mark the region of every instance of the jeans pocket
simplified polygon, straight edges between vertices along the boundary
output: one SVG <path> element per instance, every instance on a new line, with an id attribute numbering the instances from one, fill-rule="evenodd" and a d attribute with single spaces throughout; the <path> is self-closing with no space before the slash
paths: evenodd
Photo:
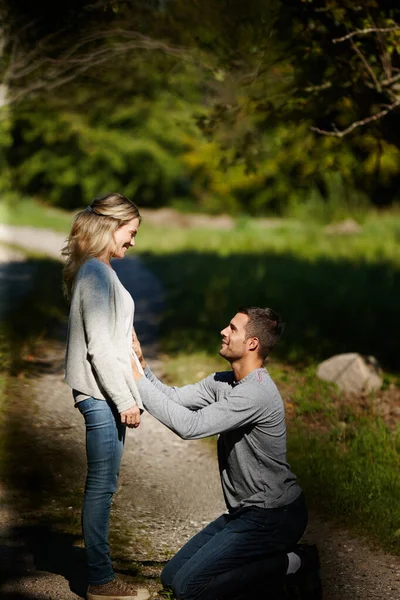
<path id="1" fill-rule="evenodd" d="M 274 530 L 279 527 L 283 520 L 285 515 L 284 509 L 262 509 L 264 510 L 248 508 L 238 513 L 236 518 L 233 519 L 231 523 L 232 528 L 237 531 L 249 531 L 254 530 L 263 531 Z"/>
<path id="2" fill-rule="evenodd" d="M 77 403 L 76 407 L 77 407 L 83 416 L 86 412 L 94 407 L 100 402 L 104 402 L 103 400 L 99 400 L 93 397 L 89 397 Z"/>

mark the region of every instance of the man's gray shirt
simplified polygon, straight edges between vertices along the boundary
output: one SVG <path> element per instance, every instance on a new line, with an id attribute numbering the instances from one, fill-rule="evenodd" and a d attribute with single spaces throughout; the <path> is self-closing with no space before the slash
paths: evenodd
<path id="1" fill-rule="evenodd" d="M 227 507 L 231 509 L 241 506 L 258 506 L 262 508 L 274 508 L 288 505 L 300 495 L 301 491 L 286 459 L 286 431 L 284 405 L 279 392 L 266 369 L 260 368 L 253 371 L 240 381 L 236 382 L 232 371 L 216 373 L 197 383 L 179 388 L 165 386 L 157 378 L 147 366 L 144 375 L 137 383 L 139 392 L 146 410 L 183 439 L 196 439 L 219 434 L 218 445 L 218 460 L 223 491 Z"/>

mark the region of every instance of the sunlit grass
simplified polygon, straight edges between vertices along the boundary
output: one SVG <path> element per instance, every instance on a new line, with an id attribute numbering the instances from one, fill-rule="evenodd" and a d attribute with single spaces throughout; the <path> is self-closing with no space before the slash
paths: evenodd
<path id="1" fill-rule="evenodd" d="M 267 252 L 279 254 L 290 253 L 311 262 L 319 258 L 329 258 L 334 260 L 349 259 L 353 261 L 372 262 L 388 261 L 396 264 L 400 263 L 399 243 L 400 239 L 400 219 L 377 221 L 373 217 L 366 223 L 361 233 L 352 235 L 328 235 L 321 226 L 315 224 L 283 222 L 281 226 L 270 228 L 257 227 L 257 221 L 251 222 L 244 228 L 238 227 L 231 230 L 196 229 L 178 229 L 168 226 L 164 228 L 152 226 L 144 222 L 137 239 L 137 251 L 159 254 L 168 254 L 191 250 L 201 253 L 215 253 L 221 257 L 229 256 L 233 253 L 261 254 Z"/>
<path id="2" fill-rule="evenodd" d="M 349 259 L 353 261 L 374 262 L 387 261 L 400 264 L 400 211 L 388 213 L 372 212 L 366 215 L 360 233 L 351 235 L 328 235 L 321 225 L 308 221 L 304 222 L 286 219 L 273 219 L 268 227 L 263 220 L 251 219 L 237 219 L 235 229 L 229 230 L 202 227 L 194 228 L 181 228 L 167 223 L 163 226 L 156 226 L 144 219 L 137 238 L 137 245 L 134 252 L 145 253 L 168 254 L 191 250 L 201 253 L 214 253 L 222 257 L 238 252 L 247 254 L 269 252 L 278 254 L 290 253 L 312 262 L 319 258 L 327 257 L 334 260 Z M 75 212 L 63 211 L 26 198 L 13 199 L 0 201 L 0 223 L 51 229 L 68 233 Z"/>
<path id="3" fill-rule="evenodd" d="M 17 198 L 13 197 L 0 201 L 0 223 L 17 226 L 27 226 L 51 229 L 55 231 L 66 232 L 69 230 L 74 213 L 71 213 L 36 202 L 29 198 Z"/>
<path id="4" fill-rule="evenodd" d="M 305 427 L 304 422 L 299 419 L 289 427 L 288 444 L 289 459 L 311 503 L 322 509 L 330 516 L 349 525 L 361 534 L 373 537 L 394 553 L 400 554 L 400 509 L 398 500 L 400 492 L 400 482 L 398 474 L 400 467 L 400 435 L 392 432 L 384 422 L 368 414 L 365 418 L 355 417 L 353 422 L 338 421 L 332 422 L 329 428 L 325 431 Z"/>

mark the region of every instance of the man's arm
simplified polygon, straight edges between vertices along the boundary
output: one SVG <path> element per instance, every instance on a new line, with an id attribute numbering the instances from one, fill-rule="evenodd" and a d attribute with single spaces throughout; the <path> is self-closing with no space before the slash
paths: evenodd
<path id="1" fill-rule="evenodd" d="M 164 384 L 154 375 L 144 358 L 140 343 L 137 337 L 135 330 L 133 328 L 132 337 L 132 348 L 138 359 L 143 369 L 145 377 L 153 384 L 155 388 L 164 394 L 169 400 L 186 407 L 196 410 L 216 401 L 213 385 L 213 375 L 193 385 L 187 385 L 180 388 L 176 387 L 171 387 Z M 132 364 L 134 371 L 136 365 Z"/>
<path id="2" fill-rule="evenodd" d="M 231 391 L 228 397 L 203 407 L 197 410 L 193 410 L 175 402 L 171 402 L 169 397 L 160 390 L 149 380 L 142 376 L 137 378 L 137 385 L 145 408 L 155 417 L 183 439 L 196 439 L 210 436 L 250 424 L 254 423 L 265 415 L 265 399 L 257 397 L 259 391 L 252 386 L 242 385 Z"/>
<path id="3" fill-rule="evenodd" d="M 158 379 L 147 365 L 144 374 L 147 380 L 160 392 L 167 398 L 177 404 L 193 410 L 198 410 L 216 401 L 215 392 L 212 385 L 213 379 L 213 374 L 197 383 L 184 386 L 180 388 L 175 386 L 171 387 L 164 384 Z"/>

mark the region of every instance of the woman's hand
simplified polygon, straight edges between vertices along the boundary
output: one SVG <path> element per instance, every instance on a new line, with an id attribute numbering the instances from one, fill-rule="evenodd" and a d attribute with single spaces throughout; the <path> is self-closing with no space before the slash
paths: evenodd
<path id="1" fill-rule="evenodd" d="M 137 428 L 140 424 L 140 410 L 137 405 L 136 405 L 120 413 L 121 423 L 125 424 L 130 428 Z"/>
<path id="2" fill-rule="evenodd" d="M 132 330 L 132 348 L 138 359 L 143 369 L 145 369 L 146 365 L 146 362 L 143 356 L 143 354 L 140 343 L 138 339 L 134 327 Z"/>

